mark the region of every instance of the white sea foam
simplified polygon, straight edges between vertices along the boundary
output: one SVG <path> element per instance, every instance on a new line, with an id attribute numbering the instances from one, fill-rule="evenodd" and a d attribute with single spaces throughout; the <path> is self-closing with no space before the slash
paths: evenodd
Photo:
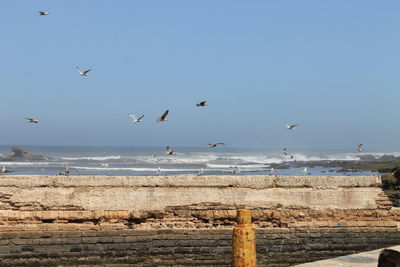
<path id="1" fill-rule="evenodd" d="M 310 155 L 306 155 L 298 153 L 294 153 L 293 155 L 296 160 L 299 161 L 311 161 L 334 160 L 340 160 L 353 161 L 360 160 L 360 158 L 358 154 L 344 154 L 328 155 L 318 156 Z"/>
<path id="2" fill-rule="evenodd" d="M 73 161 L 84 161 L 82 160 L 89 161 L 99 161 L 116 160 L 121 159 L 121 156 L 119 155 L 115 156 L 104 156 L 86 157 L 60 157 L 58 158 L 62 160 Z"/>
<path id="3" fill-rule="evenodd" d="M 254 169 L 260 169 L 264 170 L 267 168 L 269 168 L 269 165 L 258 165 L 260 164 L 245 165 L 227 164 L 215 164 L 209 163 L 208 162 L 207 167 L 211 168 L 224 169 L 235 168 L 239 166 L 241 167 L 239 168 Z"/>
<path id="4" fill-rule="evenodd" d="M 11 161 L 7 162 L 0 162 L 0 166 L 34 166 L 38 165 L 42 166 L 59 165 L 62 163 L 58 162 L 18 162 Z"/>
<path id="5" fill-rule="evenodd" d="M 132 167 L 128 167 L 124 168 L 116 167 L 115 168 L 111 167 L 106 168 L 102 167 L 73 167 L 79 170 L 98 171 L 122 171 L 143 172 L 155 172 L 159 169 L 157 168 L 143 168 L 137 167 L 139 168 Z M 163 172 L 197 172 L 200 170 L 192 168 L 190 169 L 178 168 L 161 168 L 162 173 Z M 215 171 L 210 169 L 205 171 Z"/>

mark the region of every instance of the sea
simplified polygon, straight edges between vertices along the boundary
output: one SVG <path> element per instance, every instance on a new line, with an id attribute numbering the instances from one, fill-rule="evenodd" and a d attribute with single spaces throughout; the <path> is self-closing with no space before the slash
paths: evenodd
<path id="1" fill-rule="evenodd" d="M 263 174 L 290 175 L 373 175 L 375 172 L 351 172 L 347 173 L 337 172 L 338 168 L 319 167 L 274 169 L 270 164 L 296 160 L 298 161 L 337 160 L 355 161 L 360 160 L 360 153 L 354 152 L 344 152 L 337 149 L 326 150 L 302 150 L 288 151 L 295 159 L 283 155 L 279 149 L 244 148 L 233 148 L 226 146 L 218 146 L 214 148 L 205 147 L 174 147 L 175 155 L 166 155 L 166 147 L 92 146 L 22 146 L 31 154 L 37 154 L 45 156 L 45 160 L 33 161 L 0 161 L 0 168 L 5 167 L 9 175 L 57 175 L 63 172 L 67 166 L 71 175 L 96 175 L 119 176 L 150 175 L 252 175 Z M 0 156 L 12 156 L 11 146 L 0 146 Z M 371 154 L 377 157 L 387 154 L 375 152 Z"/>

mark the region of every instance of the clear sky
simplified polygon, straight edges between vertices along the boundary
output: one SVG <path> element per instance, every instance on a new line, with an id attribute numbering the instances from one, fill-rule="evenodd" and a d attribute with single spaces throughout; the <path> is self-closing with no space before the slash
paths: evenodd
<path id="1" fill-rule="evenodd" d="M 355 147 L 359 142 L 371 147 L 400 149 L 400 120 L 399 111 L 400 89 L 400 1 L 381 1 L 341 0 L 335 1 L 237 1 L 231 0 L 201 1 L 59 0 L 38 1 L 0 1 L 0 86 L 1 94 L 0 115 L 0 145 L 14 144 L 45 145 L 176 145 L 199 146 L 209 142 L 225 142 L 232 146 L 269 147 Z M 130 121 L 127 113 L 145 115 L 143 123 L 134 125 Z M 155 124 L 155 119 L 166 110 L 170 109 L 169 122 Z M 82 69 L 93 68 L 88 77 L 81 77 L 74 67 L 79 65 Z M 297 123 L 301 126 L 294 131 L 286 130 L 285 123 Z M 194 105 L 201 100 L 207 100 L 210 105 L 200 109 Z M 25 117 L 37 118 L 40 122 L 36 125 L 26 123 Z M 49 16 L 38 16 L 38 10 L 49 11 Z"/>

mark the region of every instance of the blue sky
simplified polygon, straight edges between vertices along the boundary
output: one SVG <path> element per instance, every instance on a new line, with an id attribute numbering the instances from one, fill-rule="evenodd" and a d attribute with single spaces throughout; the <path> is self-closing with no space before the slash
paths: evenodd
<path id="1" fill-rule="evenodd" d="M 174 1 L 114 1 L 86 0 L 50 1 L 1 1 L 0 6 L 0 86 L 2 102 L 0 106 L 0 144 L 57 145 L 177 145 L 195 146 L 210 142 L 225 142 L 232 146 L 269 147 L 352 147 L 361 142 L 367 147 L 398 149 L 400 126 L 398 113 L 400 52 L 400 3 L 396 1 Z M 128 118 L 127 113 L 145 114 L 143 124 L 133 125 Z M 156 124 L 154 120 L 166 110 L 170 110 L 169 122 Z M 94 68 L 88 77 L 81 77 L 73 67 Z M 24 117 L 35 117 L 41 122 L 37 125 L 26 124 Z M 285 123 L 297 123 L 302 125 L 294 131 L 287 131 Z M 200 109 L 194 105 L 201 100 L 207 100 L 210 106 Z M 36 15 L 38 10 L 46 10 L 51 14 L 44 17 Z"/>

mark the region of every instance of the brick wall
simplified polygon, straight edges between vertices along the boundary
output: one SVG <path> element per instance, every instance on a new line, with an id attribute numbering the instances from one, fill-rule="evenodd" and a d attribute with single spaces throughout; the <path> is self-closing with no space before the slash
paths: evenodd
<path id="1" fill-rule="evenodd" d="M 236 212 L 233 207 L 212 203 L 204 203 L 200 205 L 169 207 L 163 211 L 15 211 L 6 210 L 0 211 L 0 265 L 48 266 L 82 264 L 92 265 L 101 264 L 127 264 L 127 266 L 230 266 L 232 228 L 235 220 Z M 257 252 L 258 266 L 285 266 L 364 251 L 399 244 L 400 234 L 398 227 L 400 219 L 400 209 L 390 208 L 382 197 L 380 209 L 366 210 L 327 210 L 319 211 L 308 209 L 263 209 L 253 210 L 253 219 L 257 234 Z"/>
<path id="2" fill-rule="evenodd" d="M 57 230 L 1 232 L 0 249 L 0 266 L 47 266 L 84 264 L 88 265 L 113 264 L 126 264 L 132 266 L 230 266 L 231 241 L 232 229 L 199 229 L 119 230 L 94 230 L 68 231 L 61 229 Z M 292 229 L 284 228 L 272 229 L 257 229 L 257 256 L 258 266 L 285 266 L 369 250 L 399 244 L 400 232 L 395 229 L 348 229 L 340 228 L 310 229 Z"/>

